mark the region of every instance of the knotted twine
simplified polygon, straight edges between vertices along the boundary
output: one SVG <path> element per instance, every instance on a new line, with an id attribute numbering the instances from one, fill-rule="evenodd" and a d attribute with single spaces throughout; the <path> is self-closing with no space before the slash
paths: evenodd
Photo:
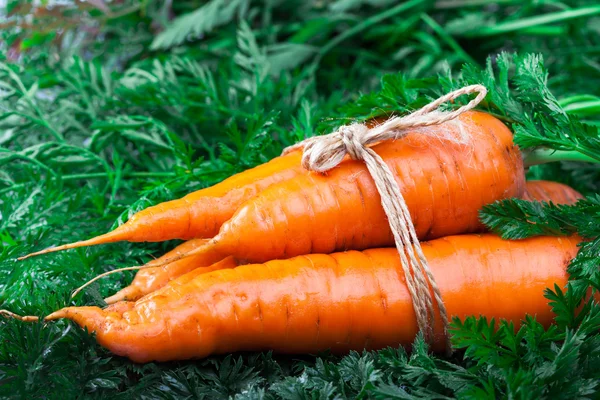
<path id="1" fill-rule="evenodd" d="M 340 127 L 337 131 L 323 136 L 311 137 L 284 149 L 283 154 L 303 148 L 302 165 L 307 170 L 324 173 L 339 165 L 347 154 L 351 159 L 364 161 L 380 196 L 382 205 L 389 222 L 415 312 L 419 328 L 427 341 L 432 342 L 435 316 L 433 302 L 436 301 L 444 327 L 444 335 L 449 342 L 447 311 L 440 292 L 421 247 L 408 209 L 397 182 L 387 164 L 370 146 L 386 140 L 397 140 L 407 135 L 410 129 L 440 124 L 454 119 L 477 106 L 486 97 L 487 89 L 481 85 L 471 85 L 449 93 L 441 97 L 408 115 L 394 117 L 379 125 L 369 129 L 366 125 L 357 123 Z M 441 105 L 463 95 L 473 93 L 479 94 L 467 104 L 453 111 L 445 112 L 437 110 Z M 433 293 L 433 299 L 429 287 L 430 285 Z"/>

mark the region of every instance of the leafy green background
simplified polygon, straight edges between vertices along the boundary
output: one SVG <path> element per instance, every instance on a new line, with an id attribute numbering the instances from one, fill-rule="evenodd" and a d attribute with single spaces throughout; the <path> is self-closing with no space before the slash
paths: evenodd
<path id="1" fill-rule="evenodd" d="M 30 251 L 93 236 L 116 227 L 136 211 L 206 186 L 278 155 L 284 146 L 354 120 L 409 111 L 442 93 L 468 83 L 484 83 L 491 91 L 481 108 L 498 116 L 515 130 L 515 139 L 526 153 L 541 146 L 599 162 L 598 129 L 600 101 L 600 6 L 596 1 L 444 0 L 433 1 L 345 0 L 306 0 L 116 1 L 91 0 L 71 3 L 8 1 L 0 19 L 0 308 L 40 316 L 68 304 L 103 304 L 102 298 L 131 282 L 133 273 L 115 274 L 90 287 L 76 300 L 69 299 L 72 290 L 97 274 L 118 267 L 141 264 L 173 247 L 177 242 L 116 244 L 76 250 L 15 262 L 15 258 Z M 137 365 L 106 352 L 84 331 L 66 322 L 28 324 L 13 320 L 0 321 L 0 395 L 4 398 L 141 398 L 145 399 L 248 398 L 320 399 L 355 398 L 598 398 L 600 367 L 600 308 L 593 300 L 582 300 L 587 289 L 600 287 L 598 274 L 600 225 L 599 168 L 593 163 L 563 161 L 530 168 L 529 177 L 565 181 L 591 197 L 575 206 L 561 207 L 509 200 L 486 208 L 482 215 L 488 225 L 509 238 L 577 232 L 589 240 L 569 269 L 573 277 L 568 288 L 550 288 L 547 294 L 557 314 L 556 325 L 546 330 L 530 317 L 517 332 L 510 324 L 473 318 L 454 322 L 453 339 L 458 351 L 450 358 L 432 354 L 419 337 L 409 353 L 400 348 L 353 354 L 341 358 L 328 355 L 285 357 L 269 354 L 239 354 L 187 362 Z"/>

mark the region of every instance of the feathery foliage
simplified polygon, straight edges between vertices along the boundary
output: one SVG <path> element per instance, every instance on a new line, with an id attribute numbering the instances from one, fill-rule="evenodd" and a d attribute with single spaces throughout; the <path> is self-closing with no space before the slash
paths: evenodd
<path id="1" fill-rule="evenodd" d="M 532 316 L 517 331 L 509 323 L 473 318 L 453 321 L 452 340 L 458 351 L 450 358 L 432 354 L 420 336 L 409 351 L 393 348 L 338 357 L 328 354 L 286 358 L 268 353 L 237 354 L 190 362 L 137 365 L 108 353 L 86 332 L 66 322 L 29 324 L 11 320 L 0 320 L 0 396 L 4 398 L 112 398 L 167 399 L 186 398 L 283 399 L 550 398 L 598 398 L 600 307 L 584 295 L 590 288 L 599 289 L 600 209 L 600 169 L 593 162 L 599 161 L 600 64 L 600 8 L 594 0 L 550 1 L 411 0 L 406 2 L 351 0 L 306 1 L 192 0 L 179 2 L 147 0 L 65 2 L 8 1 L 0 26 L 0 308 L 41 316 L 67 304 L 103 304 L 102 298 L 130 282 L 133 273 L 114 275 L 92 286 L 73 301 L 70 291 L 99 273 L 119 267 L 143 263 L 173 247 L 174 242 L 147 244 L 122 243 L 64 252 L 18 262 L 14 258 L 29 251 L 102 233 L 124 222 L 136 211 L 209 185 L 274 157 L 287 145 L 355 120 L 405 113 L 450 90 L 472 83 L 484 83 L 490 91 L 480 108 L 501 118 L 511 127 L 530 164 L 529 177 L 565 181 L 589 196 L 572 207 L 509 200 L 485 207 L 481 219 L 495 231 L 509 238 L 577 233 L 587 240 L 570 266 L 571 280 L 567 288 L 548 288 L 546 294 L 556 313 L 556 325 L 545 330 Z"/>

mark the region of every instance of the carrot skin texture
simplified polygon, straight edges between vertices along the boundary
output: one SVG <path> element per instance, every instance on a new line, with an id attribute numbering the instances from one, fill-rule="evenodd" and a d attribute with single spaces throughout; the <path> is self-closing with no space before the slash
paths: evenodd
<path id="1" fill-rule="evenodd" d="M 302 173 L 302 169 L 300 165 L 301 152 L 294 152 L 287 155 L 276 158 L 266 163 L 235 175 L 214 186 L 191 193 L 179 199 L 163 203 L 141 211 L 131 219 L 132 224 L 139 223 L 146 225 L 146 229 L 132 235 L 131 241 L 161 241 L 175 239 L 209 238 L 218 233 L 220 226 L 231 217 L 237 208 L 245 201 L 266 188 L 276 183 L 288 180 Z"/>
<path id="2" fill-rule="evenodd" d="M 526 181 L 526 188 L 523 200 L 536 201 L 551 202 L 555 204 L 573 204 L 584 197 L 584 196 L 569 186 L 558 182 L 539 180 Z"/>
<path id="3" fill-rule="evenodd" d="M 373 147 L 394 173 L 407 204 L 419 239 L 424 240 L 455 234 L 484 231 L 477 214 L 480 208 L 497 200 L 514 197 L 522 197 L 525 187 L 522 158 L 517 146 L 513 144 L 511 132 L 502 122 L 487 114 L 479 112 L 466 112 L 455 120 L 436 126 L 413 131 L 400 140 L 384 142 Z M 309 253 L 328 253 L 349 249 L 363 249 L 393 245 L 394 241 L 373 180 L 362 162 L 348 159 L 325 175 L 312 173 L 269 187 L 242 205 L 230 220 L 223 224 L 219 233 L 206 246 L 194 252 L 217 253 L 234 256 L 242 262 L 263 262 L 277 258 L 286 258 Z M 457 135 L 464 129 L 470 136 L 469 144 L 458 144 L 425 135 L 423 130 Z"/>
<path id="4" fill-rule="evenodd" d="M 68 318 L 96 333 L 98 342 L 114 353 L 138 362 L 179 360 L 239 351 L 273 350 L 282 353 L 314 353 L 329 348 L 335 353 L 410 344 L 417 333 L 417 323 L 396 250 L 389 248 L 346 252 L 329 255 L 316 254 L 194 275 L 195 271 L 136 302 L 120 302 L 105 310 L 95 307 L 69 307 L 52 314 L 47 319 Z M 450 317 L 476 315 L 506 319 L 518 325 L 526 314 L 534 315 L 546 327 L 553 321 L 553 315 L 543 290 L 556 284 L 564 288 L 568 278 L 566 267 L 577 252 L 578 238 L 539 237 L 520 241 L 505 241 L 491 234 L 473 235 L 447 237 L 423 243 L 423 249 L 439 286 Z M 434 349 L 442 350 L 445 345 L 440 318 L 436 310 Z"/>
<path id="5" fill-rule="evenodd" d="M 187 257 L 163 266 L 143 269 L 139 270 L 131 284 L 104 300 L 108 304 L 112 304 L 116 302 L 125 300 L 130 301 L 136 300 L 145 295 L 164 286 L 169 282 L 192 270 L 198 269 L 204 272 L 209 272 L 215 269 L 214 264 L 217 260 L 201 253 L 200 255 Z M 193 239 L 183 243 L 161 257 L 148 263 L 147 265 L 165 260 L 198 248 L 206 243 L 207 239 Z M 219 263 L 219 268 L 234 268 L 237 264 L 236 260 L 232 257 L 227 257 Z"/>
<path id="6" fill-rule="evenodd" d="M 228 257 L 220 261 L 209 266 L 196 268 L 187 273 L 183 274 L 176 279 L 176 283 L 172 285 L 181 285 L 190 281 L 200 275 L 223 269 L 235 268 L 238 265 L 233 257 Z M 132 305 L 132 300 L 123 298 L 119 299 L 116 299 L 117 295 L 114 295 L 115 298 L 110 301 L 106 301 L 108 306 L 103 310 L 109 312 L 122 312 L 128 310 L 131 303 Z M 170 284 L 171 280 L 167 283 Z"/>

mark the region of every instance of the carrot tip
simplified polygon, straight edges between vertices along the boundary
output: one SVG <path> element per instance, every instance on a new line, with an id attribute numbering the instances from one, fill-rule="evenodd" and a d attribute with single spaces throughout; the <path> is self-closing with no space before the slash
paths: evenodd
<path id="1" fill-rule="evenodd" d="M 41 255 L 58 251 L 65 249 L 78 247 L 80 246 L 73 246 L 73 244 L 68 244 L 70 245 L 60 246 L 53 246 L 36 252 L 30 253 L 24 256 L 18 257 L 17 260 L 20 261 L 33 257 Z"/>
<path id="2" fill-rule="evenodd" d="M 105 302 L 110 305 L 120 301 L 124 301 L 135 300 L 136 295 L 138 295 L 138 289 L 131 286 L 128 286 L 117 292 L 111 296 L 104 299 Z"/>
<path id="3" fill-rule="evenodd" d="M 59 251 L 83 247 L 86 246 L 91 246 L 116 242 L 130 239 L 131 237 L 130 228 L 125 224 L 112 231 L 95 237 L 90 239 L 62 245 L 49 247 L 43 250 L 31 253 L 16 259 L 20 261 L 31 257 L 45 254 Z"/>
<path id="4" fill-rule="evenodd" d="M 61 309 L 50 314 L 44 318 L 44 321 L 50 321 L 64 318 L 68 318 L 68 314 L 66 310 L 65 309 Z"/>
<path id="5" fill-rule="evenodd" d="M 95 238 L 89 240 L 76 242 L 64 245 L 54 245 L 46 248 L 42 250 L 27 254 L 27 255 L 16 258 L 20 261 L 33 257 L 49 253 L 57 252 L 58 251 L 81 247 L 86 245 L 89 241 L 90 242 L 96 239 Z"/>
<path id="6" fill-rule="evenodd" d="M 31 257 L 37 255 L 37 253 L 30 253 L 30 254 L 23 256 L 17 258 L 18 261 L 21 261 Z"/>

